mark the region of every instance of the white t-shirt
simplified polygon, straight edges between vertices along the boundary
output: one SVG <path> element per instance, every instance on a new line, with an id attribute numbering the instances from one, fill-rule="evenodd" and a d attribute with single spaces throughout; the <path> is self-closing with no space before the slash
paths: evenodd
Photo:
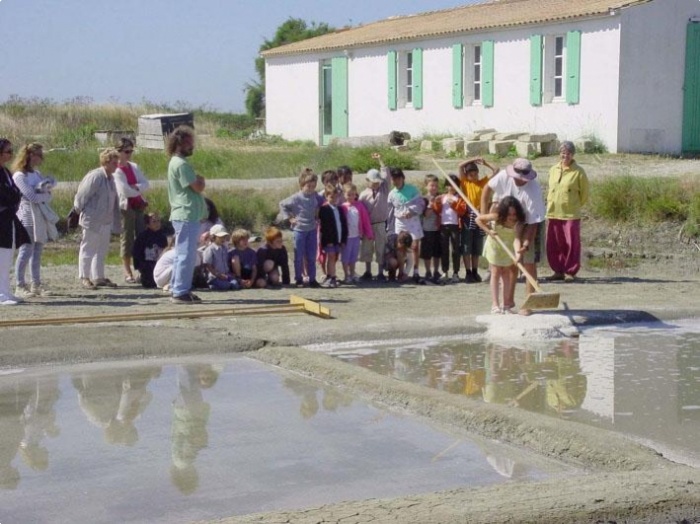
<path id="1" fill-rule="evenodd" d="M 350 205 L 346 207 L 346 216 L 348 231 L 348 238 L 355 238 L 359 237 L 359 225 L 360 217 L 358 209 L 354 206 Z"/>
<path id="2" fill-rule="evenodd" d="M 440 197 L 442 199 L 441 218 L 441 224 L 446 225 L 458 225 L 459 221 L 459 218 L 455 210 L 451 207 L 450 202 L 451 198 L 450 195 L 444 195 Z M 454 197 L 456 202 L 457 198 Z"/>
<path id="3" fill-rule="evenodd" d="M 488 182 L 488 186 L 494 191 L 493 200 L 495 202 L 499 201 L 507 196 L 514 196 L 522 205 L 525 212 L 527 224 L 536 224 L 545 220 L 546 209 L 540 184 L 536 179 L 529 182 L 522 186 L 518 186 L 513 179 L 507 174 L 506 170 L 502 170 Z"/>

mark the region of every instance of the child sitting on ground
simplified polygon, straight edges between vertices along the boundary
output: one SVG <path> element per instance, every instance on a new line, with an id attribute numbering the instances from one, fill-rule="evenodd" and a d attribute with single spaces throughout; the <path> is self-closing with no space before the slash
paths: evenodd
<path id="1" fill-rule="evenodd" d="M 451 244 L 452 265 L 453 271 L 451 282 L 455 283 L 459 283 L 460 257 L 460 227 L 459 223 L 460 219 L 466 212 L 467 207 L 466 202 L 459 197 L 454 187 L 448 181 L 446 184 L 446 193 L 435 199 L 434 204 L 435 211 L 440 214 L 440 227 L 441 263 L 445 281 L 448 277 L 450 257 L 450 246 Z M 450 173 L 449 178 L 453 183 L 458 184 L 459 182 L 457 176 Z"/>
<path id="2" fill-rule="evenodd" d="M 321 250 L 325 255 L 326 277 L 321 285 L 324 287 L 334 288 L 338 286 L 336 275 L 336 263 L 339 255 L 347 240 L 348 234 L 348 230 L 345 215 L 339 208 L 339 199 L 341 192 L 336 185 L 328 184 L 325 188 L 324 194 L 326 201 L 321 207 L 319 211 L 320 242 Z"/>
<path id="3" fill-rule="evenodd" d="M 132 252 L 134 267 L 140 273 L 139 278 L 141 285 L 145 288 L 154 288 L 158 287 L 154 279 L 154 269 L 158 260 L 166 247 L 167 247 L 168 241 L 166 234 L 161 228 L 161 217 L 156 213 L 148 213 L 144 216 L 146 228 L 136 237 Z"/>
<path id="4" fill-rule="evenodd" d="M 248 289 L 252 288 L 256 284 L 257 276 L 257 264 L 258 264 L 256 252 L 249 246 L 250 233 L 244 229 L 238 229 L 233 232 L 231 239 L 234 247 L 228 254 L 230 265 L 232 269 L 234 277 L 239 281 L 242 288 Z"/>
<path id="5" fill-rule="evenodd" d="M 221 291 L 239 289 L 239 283 L 230 270 L 228 259 L 228 250 L 226 244 L 229 239 L 229 234 L 223 225 L 216 224 L 212 226 L 209 233 L 210 243 L 205 249 L 203 255 L 203 263 L 206 268 L 208 273 L 207 284 L 209 289 Z"/>
<path id="6" fill-rule="evenodd" d="M 373 233 L 369 215 L 363 203 L 358 201 L 358 194 L 356 186 L 351 183 L 346 183 L 343 187 L 345 197 L 345 201 L 342 205 L 341 208 L 346 218 L 348 233 L 347 241 L 342 252 L 342 261 L 346 284 L 355 283 L 360 281 L 359 277 L 356 275 L 355 268 L 359 254 L 361 239 L 373 239 Z"/>
<path id="7" fill-rule="evenodd" d="M 403 282 L 409 279 L 406 273 L 406 265 L 408 256 L 411 251 L 413 240 L 411 234 L 406 231 L 403 231 L 397 235 L 392 233 L 388 235 L 384 253 L 384 268 L 388 273 L 388 282 Z"/>
<path id="8" fill-rule="evenodd" d="M 476 218 L 476 223 L 489 235 L 484 246 L 484 255 L 488 262 L 491 273 L 490 286 L 492 301 L 491 313 L 515 314 L 514 308 L 515 304 L 511 289 L 512 268 L 514 261 L 494 237 L 499 236 L 505 245 L 512 248 L 518 261 L 525 250 L 521 243 L 522 234 L 525 223 L 525 213 L 523 207 L 515 197 L 507 196 L 500 201 L 495 213 L 483 214 Z M 503 289 L 503 307 L 499 301 L 499 285 L 502 281 Z M 488 227 L 493 221 L 493 228 Z"/>
<path id="9" fill-rule="evenodd" d="M 319 210 L 324 198 L 316 193 L 317 176 L 310 168 L 304 168 L 299 177 L 299 183 L 300 191 L 279 203 L 282 217 L 288 218 L 294 232 L 294 258 L 295 282 L 297 287 L 302 287 L 304 283 L 304 268 L 306 267 L 309 280 L 309 287 L 315 288 L 319 287 L 316 277 L 316 266 L 315 262 L 318 244 L 317 231 L 317 223 Z"/>
<path id="10" fill-rule="evenodd" d="M 440 226 L 440 213 L 435 211 L 433 206 L 435 202 L 439 197 L 438 190 L 438 178 L 433 174 L 425 175 L 424 184 L 427 192 L 425 198 L 426 206 L 422 218 L 422 226 L 424 235 L 420 247 L 420 258 L 423 260 L 425 268 L 425 279 L 427 283 L 439 283 L 440 276 L 439 268 L 441 253 L 440 234 L 439 230 Z"/>
<path id="11" fill-rule="evenodd" d="M 270 227 L 265 231 L 265 235 L 266 244 L 258 249 L 257 253 L 258 269 L 258 281 L 255 287 L 263 287 L 268 286 L 275 287 L 280 284 L 280 271 L 281 273 L 281 283 L 285 285 L 290 285 L 290 276 L 287 250 L 283 243 L 283 236 L 281 231 L 275 227 Z"/>

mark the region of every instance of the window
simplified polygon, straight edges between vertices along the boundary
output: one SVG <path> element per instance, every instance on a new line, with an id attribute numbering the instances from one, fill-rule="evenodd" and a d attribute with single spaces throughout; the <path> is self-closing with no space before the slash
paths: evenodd
<path id="1" fill-rule="evenodd" d="M 580 75 L 581 31 L 571 31 L 564 35 L 532 35 L 530 39 L 531 45 L 531 65 L 530 98 L 531 104 L 536 106 L 549 103 L 564 101 L 570 104 L 579 104 L 580 92 Z"/>
<path id="2" fill-rule="evenodd" d="M 453 83 L 453 107 L 460 108 L 465 106 L 480 105 L 487 107 L 493 107 L 493 81 L 494 41 L 484 41 L 474 44 L 456 44 L 452 45 Z"/>
<path id="3" fill-rule="evenodd" d="M 422 76 L 422 49 L 418 48 L 409 51 L 390 51 L 388 55 L 388 63 L 389 109 L 394 110 L 398 108 L 408 108 L 421 109 L 423 103 Z"/>
<path id="4" fill-rule="evenodd" d="M 473 85 L 472 100 L 475 103 L 480 103 L 481 99 L 481 90 L 482 86 L 481 83 L 482 77 L 481 62 L 482 58 L 481 51 L 481 45 L 473 45 L 473 61 L 472 65 L 473 77 L 472 87 Z"/>

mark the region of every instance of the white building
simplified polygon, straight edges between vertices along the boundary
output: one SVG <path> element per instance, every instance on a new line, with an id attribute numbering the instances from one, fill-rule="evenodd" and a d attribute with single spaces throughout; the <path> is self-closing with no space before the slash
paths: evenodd
<path id="1" fill-rule="evenodd" d="M 500 132 L 557 133 L 561 140 L 594 135 L 612 152 L 653 152 L 674 154 L 700 152 L 700 0 L 492 0 L 481 4 L 388 19 L 276 48 L 263 53 L 266 63 L 266 133 L 326 144 L 334 137 L 383 135 L 393 130 L 406 131 L 414 136 L 449 133 L 458 136 L 478 129 L 493 128 Z"/>

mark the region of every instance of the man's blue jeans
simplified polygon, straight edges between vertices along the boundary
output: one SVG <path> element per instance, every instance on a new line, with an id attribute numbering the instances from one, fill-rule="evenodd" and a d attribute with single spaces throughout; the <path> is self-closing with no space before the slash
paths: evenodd
<path id="1" fill-rule="evenodd" d="M 189 293 L 192 287 L 193 277 L 197 259 L 197 250 L 199 238 L 200 226 L 199 222 L 183 221 L 172 221 L 175 232 L 175 248 L 176 255 L 173 266 L 173 270 L 171 284 L 171 292 L 174 297 L 178 297 Z"/>

